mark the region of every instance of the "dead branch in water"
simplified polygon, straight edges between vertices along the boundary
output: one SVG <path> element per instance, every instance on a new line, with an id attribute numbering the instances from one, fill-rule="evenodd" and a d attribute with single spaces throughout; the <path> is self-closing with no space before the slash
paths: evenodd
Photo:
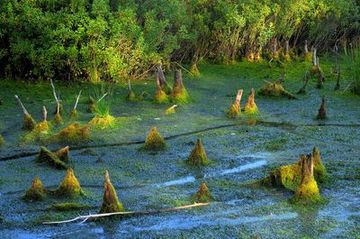
<path id="1" fill-rule="evenodd" d="M 73 110 L 76 110 L 79 100 L 81 96 L 82 91 L 80 89 L 80 91 L 77 97 Z"/>
<path id="2" fill-rule="evenodd" d="M 102 97 L 97 100 L 97 103 L 104 99 L 108 94 L 109 93 L 105 93 Z"/>
<path id="3" fill-rule="evenodd" d="M 15 95 L 15 97 L 17 100 L 23 111 L 24 115 L 30 115 L 24 105 L 20 99 L 18 95 Z"/>
<path id="4" fill-rule="evenodd" d="M 61 106 L 59 98 L 56 92 L 55 86 L 52 79 L 50 79 L 50 81 L 54 97 L 57 105 L 56 112 L 55 114 L 60 114 L 60 110 L 61 110 L 60 108 Z"/>
<path id="5" fill-rule="evenodd" d="M 155 210 L 143 211 L 138 211 L 118 212 L 111 213 L 91 214 L 77 217 L 72 219 L 60 221 L 57 221 L 43 222 L 43 224 L 48 225 L 61 224 L 79 221 L 81 220 L 81 223 L 83 223 L 90 219 L 94 219 L 99 218 L 114 216 L 126 216 L 144 215 L 155 214 L 165 212 L 169 212 L 187 209 L 209 205 L 209 203 L 196 203 L 188 205 L 171 208 L 167 208 Z"/>

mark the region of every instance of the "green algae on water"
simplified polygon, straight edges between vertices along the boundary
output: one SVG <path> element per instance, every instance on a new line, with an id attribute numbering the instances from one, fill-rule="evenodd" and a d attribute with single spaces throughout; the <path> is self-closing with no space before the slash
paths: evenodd
<path id="1" fill-rule="evenodd" d="M 122 203 L 119 200 L 115 189 L 110 180 L 109 174 L 107 170 L 105 172 L 104 195 L 103 193 L 103 202 L 100 210 L 99 213 L 108 213 L 119 212 L 123 212 L 124 210 Z"/>
<path id="2" fill-rule="evenodd" d="M 47 192 L 43 185 L 43 184 L 39 177 L 35 177 L 32 182 L 32 184 L 31 188 L 27 190 L 23 198 L 26 200 L 31 201 L 38 201 L 42 200 L 47 197 Z"/>
<path id="3" fill-rule="evenodd" d="M 86 205 L 73 202 L 66 202 L 64 203 L 58 203 L 51 205 L 51 209 L 62 212 L 67 211 L 73 211 L 77 210 L 86 209 L 90 208 L 90 207 Z"/>
<path id="4" fill-rule="evenodd" d="M 186 159 L 187 164 L 194 166 L 205 166 L 209 164 L 210 162 L 208 159 L 208 158 L 203 145 L 200 139 L 198 139 L 194 147 L 187 160 Z"/>

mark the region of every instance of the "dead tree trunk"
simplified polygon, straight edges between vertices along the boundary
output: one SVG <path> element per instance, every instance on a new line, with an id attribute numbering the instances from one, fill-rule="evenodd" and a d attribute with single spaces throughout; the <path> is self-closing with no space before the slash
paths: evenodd
<path id="1" fill-rule="evenodd" d="M 27 130 L 33 130 L 35 128 L 36 124 L 35 120 L 32 117 L 29 113 L 20 99 L 16 94 L 15 97 L 17 100 L 23 111 L 24 117 L 23 124 L 23 128 Z"/>

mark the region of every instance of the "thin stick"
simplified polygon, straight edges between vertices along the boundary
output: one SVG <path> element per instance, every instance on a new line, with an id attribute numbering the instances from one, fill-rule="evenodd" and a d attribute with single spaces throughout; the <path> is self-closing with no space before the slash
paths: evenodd
<path id="1" fill-rule="evenodd" d="M 73 109 L 76 110 L 78 103 L 82 92 L 81 89 L 78 95 Z"/>
<path id="2" fill-rule="evenodd" d="M 131 85 L 131 82 L 129 78 L 128 81 L 128 90 L 130 93 L 132 89 Z"/>
<path id="3" fill-rule="evenodd" d="M 15 97 L 17 100 L 22 109 L 24 114 L 26 115 L 30 115 L 29 114 L 22 102 L 18 96 L 19 95 L 15 95 Z"/>
<path id="4" fill-rule="evenodd" d="M 47 111 L 45 106 L 43 106 L 43 120 L 46 121 L 47 121 Z"/>
<path id="5" fill-rule="evenodd" d="M 109 94 L 107 93 L 106 93 L 100 98 L 99 98 L 97 102 L 99 102 L 103 99 Z"/>
<path id="6" fill-rule="evenodd" d="M 167 208 L 155 210 L 145 211 L 137 211 L 117 212 L 111 213 L 91 214 L 77 217 L 72 219 L 60 221 L 56 221 L 44 222 L 42 223 L 46 225 L 57 224 L 61 224 L 73 222 L 77 221 L 82 220 L 82 223 L 90 219 L 120 215 L 142 215 L 153 214 L 158 213 L 175 211 L 180 210 L 187 209 L 204 206 L 209 205 L 209 203 L 196 203 L 188 205 L 171 208 Z"/>

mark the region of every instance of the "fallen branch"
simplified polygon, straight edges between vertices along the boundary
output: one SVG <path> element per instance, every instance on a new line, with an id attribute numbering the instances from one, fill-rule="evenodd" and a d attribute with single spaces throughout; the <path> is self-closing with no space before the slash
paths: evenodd
<path id="1" fill-rule="evenodd" d="M 81 220 L 81 223 L 83 223 L 90 219 L 100 218 L 105 217 L 127 215 L 131 216 L 140 215 L 146 215 L 160 213 L 165 212 L 169 212 L 187 209 L 209 205 L 209 203 L 194 203 L 194 204 L 182 206 L 171 208 L 167 208 L 155 210 L 145 211 L 137 211 L 119 212 L 109 213 L 93 214 L 81 216 L 79 216 L 75 218 L 67 220 L 59 221 L 54 221 L 44 222 L 42 223 L 46 225 L 61 224 L 79 221 Z"/>

